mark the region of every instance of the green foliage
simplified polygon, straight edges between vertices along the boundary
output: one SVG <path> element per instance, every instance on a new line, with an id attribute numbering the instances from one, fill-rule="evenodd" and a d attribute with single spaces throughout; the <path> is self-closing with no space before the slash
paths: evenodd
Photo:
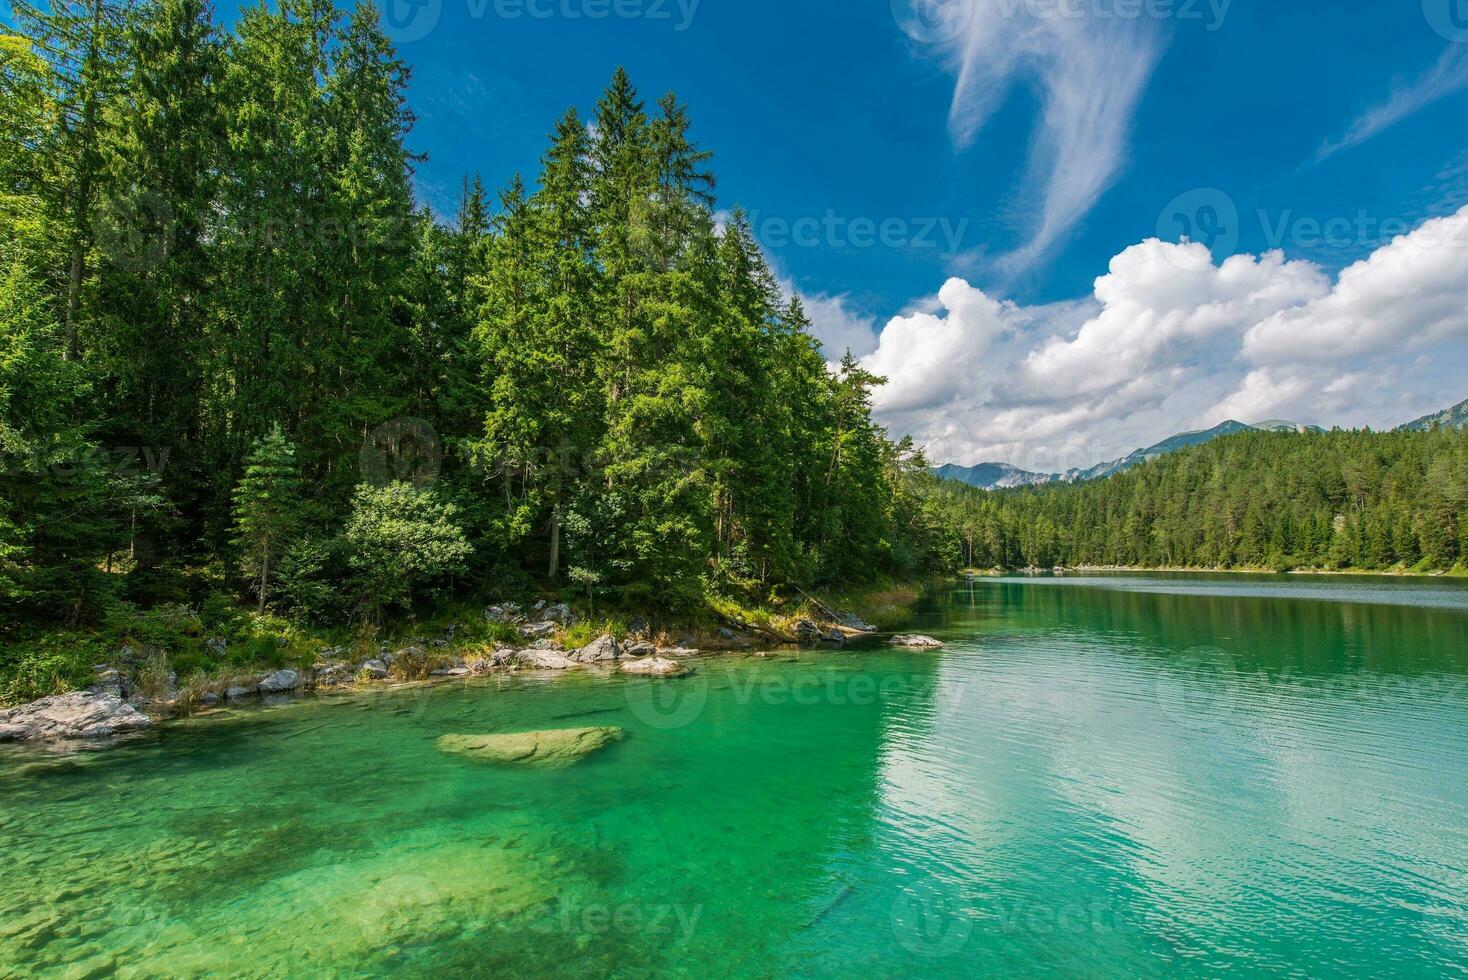
<path id="1" fill-rule="evenodd" d="M 352 503 L 352 513 L 342 534 L 342 545 L 361 609 L 377 619 L 384 607 L 407 607 L 414 598 L 443 583 L 462 568 L 473 550 L 455 520 L 457 507 L 440 501 L 431 490 L 422 490 L 402 481 L 382 487 L 359 486 Z"/>
<path id="2" fill-rule="evenodd" d="M 234 542 L 241 552 L 243 571 L 253 580 L 260 614 L 265 612 L 273 566 L 291 545 L 300 525 L 302 512 L 299 471 L 295 461 L 295 449 L 277 424 L 266 437 L 258 441 L 246 460 L 244 474 L 236 488 L 234 500 Z"/>
<path id="3" fill-rule="evenodd" d="M 1099 482 L 986 493 L 946 482 L 937 488 L 946 520 L 956 528 L 964 562 L 977 567 L 1117 566 L 1294 569 L 1298 568 L 1445 571 L 1465 558 L 1463 530 L 1468 524 L 1468 430 L 1441 430 L 1430 432 L 1239 433 L 1172 454 Z"/>

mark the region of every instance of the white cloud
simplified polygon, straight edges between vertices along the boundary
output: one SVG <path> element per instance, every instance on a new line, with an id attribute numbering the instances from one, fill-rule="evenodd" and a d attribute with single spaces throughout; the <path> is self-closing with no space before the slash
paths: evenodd
<path id="1" fill-rule="evenodd" d="M 995 337 L 1005 329 L 1006 305 L 995 301 L 960 278 L 948 279 L 937 295 L 944 314 L 921 311 L 892 318 L 882 332 L 876 350 L 864 360 L 865 367 L 890 380 L 875 396 L 875 406 L 884 411 L 910 411 L 938 406 L 950 401 L 978 382 L 983 370 L 983 360 Z"/>
<path id="2" fill-rule="evenodd" d="M 1284 360 L 1305 361 L 1339 361 L 1396 347 L 1417 350 L 1468 332 L 1468 206 L 1451 216 L 1429 220 L 1407 235 L 1398 237 L 1363 260 L 1343 270 L 1333 290 L 1307 304 L 1281 310 L 1263 319 L 1245 338 L 1244 353 L 1258 363 Z"/>
<path id="3" fill-rule="evenodd" d="M 1050 7 L 1007 0 L 949 0 L 963 6 L 963 30 L 939 49 L 952 65 L 956 79 L 950 111 L 950 130 L 959 146 L 970 145 L 1019 80 L 1036 84 L 1043 104 L 1041 122 L 1030 151 L 1027 194 L 1041 197 L 1036 225 L 1028 230 L 1029 240 L 999 262 L 1008 270 L 1016 273 L 1041 257 L 1086 215 L 1124 165 L 1129 131 L 1138 103 L 1163 48 L 1157 26 L 1143 18 L 1133 19 L 1062 15 Z"/>
<path id="4" fill-rule="evenodd" d="M 1433 68 L 1411 85 L 1398 84 L 1388 99 L 1370 108 L 1355 120 L 1339 140 L 1322 145 L 1315 158 L 1315 162 L 1320 162 L 1340 151 L 1361 144 L 1390 127 L 1441 99 L 1468 87 L 1468 44 L 1449 44 Z"/>
<path id="5" fill-rule="evenodd" d="M 1232 256 L 1217 265 L 1202 245 L 1146 240 L 1116 255 L 1088 298 L 1045 307 L 1024 307 L 994 298 L 960 278 L 947 281 L 936 297 L 889 321 L 864 365 L 890 378 L 875 400 L 882 423 L 925 444 L 934 461 L 1005 461 L 1032 470 L 1057 471 L 1112 459 L 1188 428 L 1210 427 L 1228 419 L 1250 422 L 1282 417 L 1306 424 L 1388 427 L 1468 397 L 1468 211 L 1467 207 L 1453 216 L 1428 221 L 1332 279 L 1317 265 L 1277 253 Z"/>

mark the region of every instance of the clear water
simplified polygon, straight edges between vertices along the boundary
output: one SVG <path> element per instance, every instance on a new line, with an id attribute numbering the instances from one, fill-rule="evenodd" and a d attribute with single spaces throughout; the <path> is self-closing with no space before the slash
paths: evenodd
<path id="1" fill-rule="evenodd" d="M 0 975 L 160 975 L 867 976 L 1432 976 L 1468 974 L 1468 588 L 1371 580 L 1146 575 L 982 580 L 928 598 L 914 626 L 949 642 L 942 653 L 864 651 L 707 660 L 693 679 L 515 678 L 288 705 L 194 720 L 107 751 L 60 758 L 12 748 L 0 755 Z M 439 735 L 619 724 L 629 737 L 569 770 L 520 770 L 481 765 L 436 751 Z"/>

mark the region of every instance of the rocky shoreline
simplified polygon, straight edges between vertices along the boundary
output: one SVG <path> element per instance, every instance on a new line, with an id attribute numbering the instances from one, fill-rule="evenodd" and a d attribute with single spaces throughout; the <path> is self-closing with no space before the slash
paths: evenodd
<path id="1" fill-rule="evenodd" d="M 701 637 L 684 630 L 675 643 L 658 643 L 668 633 L 656 633 L 645 620 L 634 618 L 624 640 L 607 633 L 569 650 L 562 639 L 577 619 L 567 604 L 539 602 L 527 609 L 515 603 L 493 604 L 484 610 L 485 620 L 513 628 L 525 645 L 497 643 L 475 651 L 449 654 L 457 629 L 451 626 L 443 635 L 397 647 L 381 644 L 371 655 L 348 658 L 345 647 L 325 648 L 309 669 L 280 669 L 185 696 L 171 676 L 162 691 L 150 695 L 118 665 L 97 665 L 95 683 L 84 690 L 53 696 L 0 712 L 0 742 L 100 742 L 144 730 L 169 719 L 214 711 L 223 706 L 287 699 L 306 693 L 342 693 L 405 681 L 444 681 L 526 671 L 554 673 L 588 668 L 640 677 L 675 678 L 690 676 L 696 669 L 689 661 L 707 653 L 752 651 L 760 639 L 803 646 L 843 647 L 856 638 L 875 638 L 877 629 L 851 614 L 830 612 L 827 624 L 804 618 L 795 622 L 787 640 L 767 629 L 722 627 Z M 890 637 L 890 646 L 918 650 L 941 648 L 939 640 L 909 634 Z"/>

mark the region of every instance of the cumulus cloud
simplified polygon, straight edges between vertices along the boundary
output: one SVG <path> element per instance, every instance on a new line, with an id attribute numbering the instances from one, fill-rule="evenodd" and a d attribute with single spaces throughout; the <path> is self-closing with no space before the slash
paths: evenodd
<path id="1" fill-rule="evenodd" d="M 1339 140 L 1323 144 L 1315 156 L 1315 162 L 1320 162 L 1340 151 L 1363 143 L 1390 127 L 1441 99 L 1468 87 L 1468 45 L 1454 43 L 1448 46 L 1432 69 L 1411 85 L 1398 84 L 1386 100 L 1370 108 L 1355 120 Z"/>
<path id="2" fill-rule="evenodd" d="M 1163 48 L 1157 25 L 1145 19 L 1066 15 L 1052 5 L 1020 3 L 1015 0 L 949 0 L 960 12 L 961 31 L 936 48 L 952 67 L 956 77 L 950 112 L 950 131 L 959 146 L 969 146 L 1018 82 L 1030 82 L 1038 88 L 1042 105 L 1041 121 L 1030 151 L 1026 195 L 1040 197 L 1037 222 L 1024 244 L 1000 260 L 1005 269 L 1016 273 L 1047 253 L 1092 207 L 1123 167 L 1133 116 Z"/>
<path id="3" fill-rule="evenodd" d="M 962 279 L 951 279 L 919 311 L 889 320 L 864 365 L 890 379 L 875 398 L 880 418 L 896 433 L 914 435 L 937 461 L 1004 461 L 1030 469 L 1056 471 L 1112 459 L 1188 428 L 1208 428 L 1230 418 L 1249 423 L 1282 416 L 1306 424 L 1388 427 L 1468 397 L 1468 207 L 1453 215 L 1428 221 L 1332 278 L 1323 268 L 1279 253 L 1234 255 L 1217 264 L 1202 245 L 1146 240 L 1115 256 L 1089 296 L 1068 304 L 1027 308 L 992 296 Z"/>

